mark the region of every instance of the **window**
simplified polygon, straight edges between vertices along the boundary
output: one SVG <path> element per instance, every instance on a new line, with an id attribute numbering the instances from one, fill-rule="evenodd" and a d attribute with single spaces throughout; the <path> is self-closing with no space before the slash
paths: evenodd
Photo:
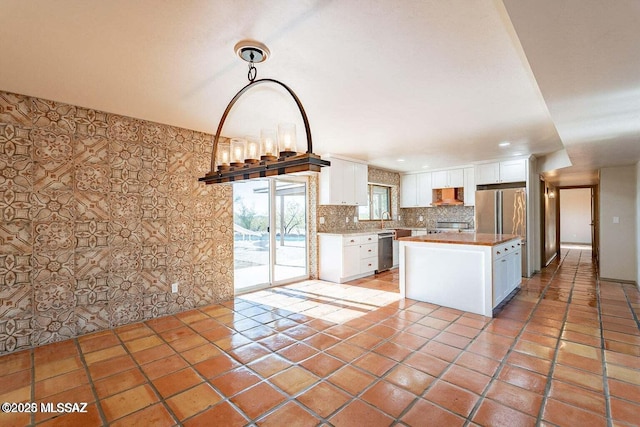
<path id="1" fill-rule="evenodd" d="M 368 204 L 365 206 L 360 206 L 358 209 L 358 216 L 359 220 L 381 220 L 384 213 L 384 219 L 388 219 L 392 218 L 391 213 L 391 187 L 377 184 L 368 184 Z"/>

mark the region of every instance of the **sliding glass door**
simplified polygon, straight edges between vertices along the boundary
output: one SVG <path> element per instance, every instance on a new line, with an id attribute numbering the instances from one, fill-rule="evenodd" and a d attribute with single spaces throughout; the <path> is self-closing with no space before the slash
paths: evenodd
<path id="1" fill-rule="evenodd" d="M 233 184 L 234 192 L 234 229 L 235 291 L 238 293 L 307 278 L 307 183 L 305 179 L 287 178 L 269 179 L 245 181 Z"/>

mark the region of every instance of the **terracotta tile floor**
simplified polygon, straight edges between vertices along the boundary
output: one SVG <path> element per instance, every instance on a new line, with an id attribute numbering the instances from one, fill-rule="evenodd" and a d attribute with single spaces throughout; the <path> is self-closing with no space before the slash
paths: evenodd
<path id="1" fill-rule="evenodd" d="M 1 426 L 22 425 L 155 425 L 255 425 L 300 426 L 324 424 L 337 426 L 440 425 L 524 426 L 529 425 L 637 425 L 640 421 L 640 295 L 633 285 L 597 281 L 589 251 L 565 250 L 561 260 L 523 283 L 520 293 L 493 319 L 410 300 L 401 300 L 397 291 L 397 271 L 341 285 L 317 281 L 309 281 L 240 296 L 228 302 L 0 357 L 0 402 L 48 402 L 87 402 L 87 413 L 0 414 Z"/>

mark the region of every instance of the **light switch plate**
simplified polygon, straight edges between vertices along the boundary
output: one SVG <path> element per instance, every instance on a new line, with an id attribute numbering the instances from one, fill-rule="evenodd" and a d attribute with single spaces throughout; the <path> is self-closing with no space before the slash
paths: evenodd
<path id="1" fill-rule="evenodd" d="M 614 224 L 618 224 L 620 221 L 619 217 L 618 216 L 614 216 L 613 218 L 613 222 Z"/>
<path id="2" fill-rule="evenodd" d="M 346 223 L 349 223 L 349 217 L 346 217 Z"/>
<path id="3" fill-rule="evenodd" d="M 323 217 L 319 217 L 319 222 L 320 224 L 324 224 L 325 222 L 325 218 Z"/>
<path id="4" fill-rule="evenodd" d="M 358 222 L 358 217 L 356 216 L 353 217 L 353 222 L 356 223 Z"/>

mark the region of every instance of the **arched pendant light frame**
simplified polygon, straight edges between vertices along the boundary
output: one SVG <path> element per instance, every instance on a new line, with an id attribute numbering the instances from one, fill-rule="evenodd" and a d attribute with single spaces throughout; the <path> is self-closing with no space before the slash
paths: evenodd
<path id="1" fill-rule="evenodd" d="M 250 82 L 239 91 L 230 101 L 223 114 L 214 137 L 210 172 L 198 180 L 208 184 L 215 183 L 231 182 L 256 178 L 279 175 L 297 172 L 312 171 L 319 172 L 321 167 L 330 166 L 330 162 L 322 159 L 312 152 L 312 140 L 309 122 L 303 106 L 300 100 L 293 90 L 279 80 L 270 79 L 250 80 Z M 263 161 L 254 165 L 246 164 L 242 167 L 232 168 L 223 171 L 216 169 L 216 161 L 219 141 L 224 124 L 230 111 L 239 98 L 251 88 L 266 83 L 272 83 L 280 86 L 286 90 L 295 101 L 303 120 L 306 134 L 307 148 L 306 153 L 287 157 L 282 157 L 274 161 Z"/>

